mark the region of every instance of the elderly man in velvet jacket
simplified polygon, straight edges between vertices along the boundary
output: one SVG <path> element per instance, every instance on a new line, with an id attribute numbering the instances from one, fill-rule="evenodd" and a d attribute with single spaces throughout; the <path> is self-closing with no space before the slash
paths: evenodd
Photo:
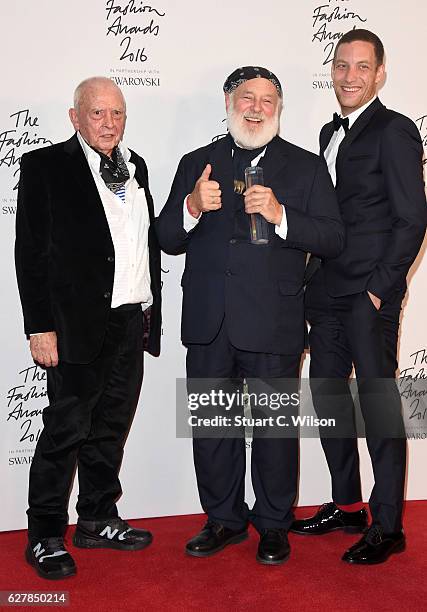
<path id="1" fill-rule="evenodd" d="M 16 269 L 25 327 L 33 359 L 46 369 L 49 405 L 43 412 L 44 427 L 36 448 L 30 472 L 29 493 L 29 540 L 25 558 L 43 578 L 54 579 L 74 575 L 77 567 L 65 547 L 63 538 L 68 519 L 68 497 L 76 465 L 79 479 L 78 523 L 73 542 L 77 547 L 137 550 L 149 545 L 153 537 L 148 531 L 133 529 L 119 517 L 115 502 L 122 492 L 118 476 L 125 441 L 137 403 L 143 375 L 143 350 L 158 356 L 160 347 L 160 252 L 152 230 L 153 204 L 148 185 L 147 167 L 143 159 L 122 144 L 126 118 L 125 100 L 119 88 L 108 78 L 96 77 L 82 82 L 75 91 L 74 106 L 68 113 L 76 132 L 70 140 L 25 154 L 22 158 L 18 201 L 16 235 Z"/>

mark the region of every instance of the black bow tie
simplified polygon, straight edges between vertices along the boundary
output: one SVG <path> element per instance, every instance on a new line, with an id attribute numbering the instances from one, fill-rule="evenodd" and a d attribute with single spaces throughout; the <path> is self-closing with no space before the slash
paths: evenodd
<path id="1" fill-rule="evenodd" d="M 348 117 L 344 118 L 340 117 L 337 113 L 334 113 L 333 117 L 334 131 L 338 131 L 342 125 L 343 129 L 344 128 L 345 133 L 347 133 L 349 129 L 349 119 Z"/>

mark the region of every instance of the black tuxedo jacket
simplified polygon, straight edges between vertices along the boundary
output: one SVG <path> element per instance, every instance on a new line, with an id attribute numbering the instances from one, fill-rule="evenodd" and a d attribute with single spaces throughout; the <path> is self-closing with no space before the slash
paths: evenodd
<path id="1" fill-rule="evenodd" d="M 236 347 L 243 350 L 281 354 L 298 354 L 304 347 L 303 283 L 307 251 L 327 257 L 335 257 L 343 247 L 343 229 L 332 184 L 324 163 L 317 156 L 276 137 L 269 144 L 262 160 L 265 185 L 271 187 L 278 201 L 285 205 L 288 224 L 287 240 L 283 240 L 275 234 L 273 225 L 269 225 L 270 237 L 268 245 L 254 245 L 249 242 L 249 220 L 246 239 L 242 238 L 242 231 L 236 231 L 235 196 L 233 192 L 233 166 L 231 150 L 231 138 L 228 136 L 214 143 L 185 155 L 179 164 L 169 197 L 156 222 L 156 227 L 161 247 L 169 254 L 186 253 L 186 264 L 183 276 L 182 339 L 184 344 L 198 343 L 205 344 L 213 340 L 225 316 L 229 338 Z M 183 227 L 183 204 L 186 196 L 191 193 L 207 162 L 212 165 L 211 179 L 220 182 L 222 205 L 220 210 L 202 214 L 199 224 L 188 234 Z M 250 219 L 243 211 L 241 216 Z"/>
<path id="2" fill-rule="evenodd" d="M 15 256 L 17 277 L 24 317 L 25 334 L 57 331 L 59 359 L 72 363 L 89 363 L 96 357 L 101 349 L 110 312 L 114 277 L 114 247 L 101 199 L 85 156 L 75 134 L 70 140 L 30 152 L 22 156 L 17 210 Z M 149 190 L 147 168 L 143 159 L 132 151 L 130 160 L 136 165 L 135 177 L 140 187 L 144 189 L 150 218 L 149 243 L 149 261 L 153 299 L 148 340 L 145 347 L 152 355 L 158 355 L 160 350 L 161 309 L 160 278 L 160 251 L 153 227 L 154 217 L 153 201 Z"/>
<path id="3" fill-rule="evenodd" d="M 422 169 L 423 149 L 419 133 L 414 123 L 406 117 L 388 109 L 377 99 L 357 118 L 340 145 L 336 161 L 336 190 L 342 218 L 346 228 L 346 247 L 339 256 L 324 262 L 328 293 L 335 297 L 352 294 L 368 290 L 385 302 L 406 286 L 406 275 L 421 246 L 426 228 L 427 212 Z M 323 127 L 320 134 L 320 148 L 322 157 L 335 129 L 331 121 Z"/>

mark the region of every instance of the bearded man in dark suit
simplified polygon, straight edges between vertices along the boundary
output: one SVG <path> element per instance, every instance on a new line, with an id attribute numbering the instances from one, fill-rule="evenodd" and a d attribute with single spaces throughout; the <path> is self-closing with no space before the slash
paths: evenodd
<path id="1" fill-rule="evenodd" d="M 190 389 L 195 379 L 241 380 L 246 379 L 298 379 L 300 360 L 304 347 L 303 282 L 307 251 L 334 257 L 343 247 L 343 231 L 333 188 L 324 163 L 316 156 L 278 137 L 283 88 L 276 76 L 265 68 L 248 66 L 234 71 L 224 83 L 229 135 L 184 156 L 179 164 L 169 197 L 156 222 L 160 246 L 169 254 L 187 253 L 183 278 L 182 341 L 187 348 L 187 373 Z M 186 553 L 203 558 L 214 554 L 228 545 L 246 540 L 248 520 L 254 524 L 260 535 L 257 560 L 266 564 L 281 564 L 289 555 L 287 532 L 292 521 L 292 508 L 297 486 L 297 439 L 263 436 L 255 430 L 252 446 L 252 480 L 257 501 L 250 513 L 244 499 L 245 455 L 245 437 L 213 437 L 193 436 L 194 459 L 201 502 L 209 520 L 201 532 L 187 544 Z M 267 223 L 267 239 L 261 244 L 251 242 L 253 214 L 259 214 Z M 255 185 L 245 190 L 245 168 L 257 165 L 263 167 L 264 185 Z"/>
<path id="2" fill-rule="evenodd" d="M 369 502 L 373 522 L 362 538 L 344 554 L 343 560 L 357 564 L 371 564 L 385 562 L 391 554 L 405 550 L 405 538 L 402 528 L 402 510 L 406 465 L 406 441 L 401 412 L 401 403 L 395 380 L 400 310 L 406 291 L 406 276 L 419 251 L 424 238 L 427 215 L 422 166 L 423 148 L 418 130 L 410 119 L 385 107 L 377 97 L 377 89 L 384 76 L 384 48 L 379 38 L 371 32 L 362 29 L 349 31 L 338 41 L 332 67 L 332 79 L 342 114 L 321 129 L 320 147 L 334 183 L 346 232 L 346 247 L 338 257 L 324 260 L 308 285 L 306 293 L 307 318 L 311 325 L 309 340 L 311 353 L 310 375 L 314 404 L 319 416 L 338 415 L 346 432 L 343 438 L 321 437 L 332 479 L 332 502 L 323 505 L 313 517 L 293 523 L 292 532 L 315 535 L 338 529 L 352 532 L 363 531 L 367 525 L 367 515 L 362 503 L 356 430 L 354 426 L 354 407 L 348 384 L 353 365 L 356 373 L 360 403 L 366 430 L 366 438 L 374 473 L 375 483 Z M 320 264 L 313 259 L 308 268 Z"/>
<path id="3" fill-rule="evenodd" d="M 143 159 L 122 144 L 126 118 L 125 100 L 119 88 L 109 78 L 95 77 L 83 81 L 76 89 L 70 117 L 76 133 L 70 140 L 31 152 L 22 156 L 16 227 L 16 270 L 24 317 L 24 325 L 33 359 L 46 368 L 49 405 L 43 412 L 44 428 L 38 441 L 30 471 L 27 560 L 43 578 L 56 579 L 76 574 L 76 566 L 64 543 L 69 493 L 76 464 L 79 478 L 78 523 L 73 542 L 77 547 L 137 550 L 149 545 L 153 537 L 148 531 L 133 529 L 119 517 L 116 505 L 121 489 L 118 476 L 126 438 L 138 400 L 143 374 L 143 350 L 158 356 L 160 349 L 160 252 L 153 230 L 154 210 L 148 184 L 147 168 Z"/>

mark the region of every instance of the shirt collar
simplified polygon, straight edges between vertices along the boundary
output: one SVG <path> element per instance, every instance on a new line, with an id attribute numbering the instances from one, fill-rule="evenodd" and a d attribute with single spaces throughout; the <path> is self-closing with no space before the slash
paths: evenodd
<path id="1" fill-rule="evenodd" d="M 349 120 L 349 128 L 351 128 L 354 123 L 363 112 L 377 99 L 377 96 L 373 96 L 375 97 L 370 100 L 364 105 L 346 116 Z"/>
<path id="2" fill-rule="evenodd" d="M 265 155 L 267 147 L 270 143 L 267 143 L 259 155 L 252 159 L 251 164 L 252 167 L 257 165 L 261 158 Z M 242 147 L 236 142 L 233 139 L 235 146 L 240 149 L 245 149 Z M 232 156 L 233 157 L 234 155 L 234 150 L 233 146 L 231 150 Z"/>
<path id="3" fill-rule="evenodd" d="M 85 140 L 82 136 L 78 130 L 77 135 L 78 140 L 89 163 L 94 160 L 99 161 L 100 156 Z M 122 141 L 118 145 L 118 146 L 125 162 L 129 162 L 130 158 L 130 152 L 128 148 L 124 145 Z"/>
<path id="4" fill-rule="evenodd" d="M 100 175 L 100 156 L 84 139 L 78 130 L 77 134 L 77 138 L 82 148 L 90 168 L 94 172 L 98 175 Z M 130 160 L 131 155 L 129 149 L 121 141 L 118 146 L 129 171 L 130 179 L 131 181 L 134 177 L 136 168 L 134 164 Z"/>

